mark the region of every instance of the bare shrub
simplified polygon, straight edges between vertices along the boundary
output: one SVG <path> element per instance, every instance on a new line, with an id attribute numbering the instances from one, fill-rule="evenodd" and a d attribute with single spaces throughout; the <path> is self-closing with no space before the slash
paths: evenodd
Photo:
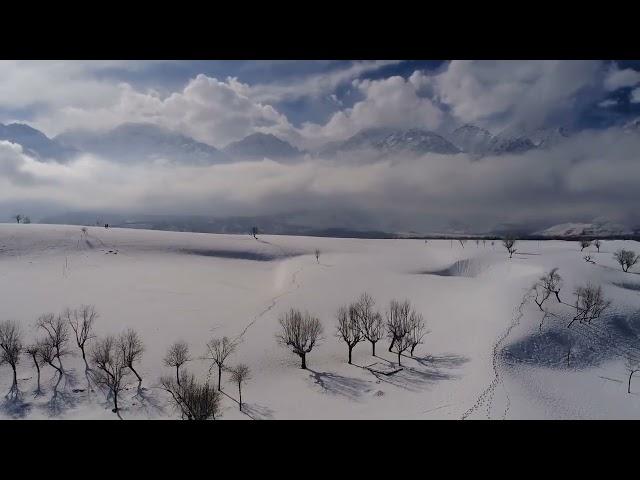
<path id="1" fill-rule="evenodd" d="M 590 323 L 594 320 L 600 318 L 604 311 L 610 306 L 611 302 L 605 299 L 602 290 L 601 286 L 596 287 L 590 284 L 579 287 L 575 290 L 576 300 L 575 305 L 576 313 L 574 317 L 567 326 L 570 327 L 576 321 L 583 323 Z"/>
<path id="2" fill-rule="evenodd" d="M 321 339 L 323 328 L 318 318 L 311 315 L 307 312 L 303 313 L 296 309 L 292 309 L 280 317 L 279 321 L 281 328 L 281 333 L 275 336 L 280 344 L 291 348 L 292 352 L 301 358 L 301 368 L 306 370 L 306 356 Z"/>
<path id="3" fill-rule="evenodd" d="M 19 391 L 17 380 L 17 368 L 23 349 L 22 336 L 19 324 L 11 320 L 0 321 L 0 365 L 7 364 L 11 366 L 13 373 L 13 379 L 11 388 L 9 392 L 8 396 L 12 395 L 17 396 Z"/>
<path id="4" fill-rule="evenodd" d="M 614 253 L 614 257 L 621 266 L 624 272 L 628 272 L 628 270 L 636 264 L 640 259 L 640 255 L 636 255 L 635 252 L 627 250 L 621 249 Z"/>
<path id="5" fill-rule="evenodd" d="M 90 305 L 82 305 L 80 308 L 72 310 L 66 309 L 63 315 L 71 327 L 74 333 L 77 346 L 81 351 L 84 362 L 87 370 L 90 369 L 86 358 L 85 346 L 87 341 L 96 337 L 93 333 L 93 325 L 98 316 L 94 306 Z"/>
<path id="6" fill-rule="evenodd" d="M 582 251 L 586 248 L 588 248 L 591 244 L 591 240 L 585 239 L 581 239 L 580 242 L 581 251 Z"/>
<path id="7" fill-rule="evenodd" d="M 340 307 L 337 314 L 337 320 L 338 320 L 336 336 L 345 342 L 348 348 L 348 363 L 352 365 L 352 349 L 359 343 L 365 339 L 361 330 L 359 318 L 357 312 L 357 307 L 353 304 L 348 307 Z"/>
<path id="8" fill-rule="evenodd" d="M 542 276 L 534 286 L 535 294 L 536 295 L 534 300 L 541 311 L 544 311 L 542 307 L 545 301 L 553 294 L 556 296 L 558 302 L 561 302 L 559 295 L 560 290 L 562 286 L 562 279 L 558 272 L 558 268 L 553 268 L 547 275 Z"/>
<path id="9" fill-rule="evenodd" d="M 596 239 L 593 243 L 594 245 L 597 248 L 598 254 L 601 246 L 601 241 L 598 239 Z"/>
<path id="10" fill-rule="evenodd" d="M 315 250 L 315 255 L 317 262 L 318 264 L 319 262 L 320 250 L 318 249 Z"/>
<path id="11" fill-rule="evenodd" d="M 160 387 L 171 394 L 171 400 L 175 408 L 179 410 L 183 419 L 194 420 L 206 420 L 210 418 L 214 419 L 218 413 L 220 408 L 220 394 L 215 388 L 207 383 L 201 384 L 197 381 L 194 375 L 183 371 L 179 383 L 170 376 L 165 376 L 160 379 Z"/>
<path id="12" fill-rule="evenodd" d="M 179 368 L 185 363 L 191 360 L 189 353 L 189 348 L 187 343 L 183 341 L 177 341 L 170 346 L 166 355 L 163 360 L 166 366 L 176 368 L 176 381 L 179 387 L 180 383 Z"/>
<path id="13" fill-rule="evenodd" d="M 225 336 L 222 339 L 218 338 L 213 339 L 207 343 L 208 354 L 205 358 L 213 362 L 210 369 L 216 364 L 218 371 L 218 390 L 221 391 L 221 374 L 225 366 L 225 360 L 236 350 L 237 343 Z"/>
<path id="14" fill-rule="evenodd" d="M 242 395 L 241 390 L 242 384 L 250 379 L 250 371 L 249 367 L 245 364 L 238 364 L 237 366 L 231 369 L 231 376 L 230 381 L 237 384 L 239 392 L 239 408 L 242 412 Z"/>
<path id="15" fill-rule="evenodd" d="M 372 297 L 365 292 L 362 294 L 354 305 L 359 321 L 359 323 L 362 334 L 366 340 L 370 342 L 372 346 L 372 355 L 376 356 L 375 349 L 376 343 L 383 337 L 384 333 L 382 317 L 379 312 L 374 311 L 374 301 Z"/>

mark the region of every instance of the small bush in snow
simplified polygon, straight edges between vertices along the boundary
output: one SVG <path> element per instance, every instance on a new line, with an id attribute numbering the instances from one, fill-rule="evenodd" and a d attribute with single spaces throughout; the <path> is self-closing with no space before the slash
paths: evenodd
<path id="1" fill-rule="evenodd" d="M 511 236 L 507 236 L 502 241 L 503 245 L 507 250 L 510 256 L 511 259 L 513 254 L 517 251 L 515 247 L 516 243 L 516 239 L 515 238 Z"/>

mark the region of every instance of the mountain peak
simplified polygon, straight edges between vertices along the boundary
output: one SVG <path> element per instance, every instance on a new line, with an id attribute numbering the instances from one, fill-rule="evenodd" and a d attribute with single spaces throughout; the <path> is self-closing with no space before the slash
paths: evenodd
<path id="1" fill-rule="evenodd" d="M 224 149 L 225 153 L 232 156 L 240 158 L 288 158 L 302 155 L 302 152 L 287 142 L 271 134 L 257 132 L 251 134 L 240 140 L 229 144 Z"/>

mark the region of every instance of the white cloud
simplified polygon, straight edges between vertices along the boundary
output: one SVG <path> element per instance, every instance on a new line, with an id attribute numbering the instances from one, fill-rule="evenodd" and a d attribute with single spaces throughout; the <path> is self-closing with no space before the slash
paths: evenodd
<path id="1" fill-rule="evenodd" d="M 354 86 L 364 95 L 364 99 L 354 104 L 353 107 L 342 110 L 334 114 L 325 125 L 321 125 L 308 123 L 304 124 L 300 132 L 310 147 L 318 146 L 327 141 L 345 139 L 363 129 L 375 127 L 385 127 L 438 129 L 443 120 L 443 113 L 432 102 L 429 98 L 418 96 L 416 83 L 398 76 L 394 76 L 381 80 L 372 80 L 354 81 Z"/>
<path id="2" fill-rule="evenodd" d="M 627 87 L 632 87 L 640 83 L 640 72 L 632 69 L 619 69 L 617 65 L 612 65 L 612 66 L 605 76 L 604 83 L 605 89 L 609 91 L 614 91 L 620 88 Z"/>
<path id="3" fill-rule="evenodd" d="M 598 106 L 604 108 L 608 108 L 619 104 L 619 102 L 615 99 L 606 99 L 598 103 Z"/>
<path id="4" fill-rule="evenodd" d="M 640 103 L 640 88 L 637 88 L 633 90 L 630 95 L 630 101 L 633 103 Z"/>
<path id="5" fill-rule="evenodd" d="M 450 107 L 453 115 L 460 121 L 466 123 L 478 122 L 489 127 L 504 127 L 514 124 L 528 128 L 537 128 L 548 120 L 575 107 L 577 95 L 586 88 L 595 87 L 599 84 L 599 77 L 603 63 L 599 61 L 529 61 L 452 61 L 445 70 L 433 78 L 434 88 L 437 99 Z"/>

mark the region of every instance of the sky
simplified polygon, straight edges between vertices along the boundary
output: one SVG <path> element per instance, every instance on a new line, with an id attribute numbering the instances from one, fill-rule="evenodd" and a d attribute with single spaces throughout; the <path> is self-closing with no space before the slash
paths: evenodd
<path id="1" fill-rule="evenodd" d="M 544 224 L 604 218 L 631 224 L 640 222 L 636 212 L 640 196 L 633 191 L 640 175 L 639 140 L 621 127 L 640 116 L 640 61 L 561 60 L 543 61 L 415 61 L 411 60 L 347 61 L 153 61 L 0 61 L 0 123 L 24 122 L 52 137 L 73 130 L 105 131 L 127 122 L 151 122 L 220 148 L 255 132 L 271 133 L 302 149 L 314 150 L 329 142 L 344 140 L 364 129 L 378 127 L 426 129 L 446 136 L 459 125 L 472 124 L 496 133 L 562 127 L 572 132 L 571 140 L 558 149 L 474 161 L 464 155 L 353 161 L 307 158 L 297 165 L 284 165 L 275 159 L 198 168 L 165 163 L 149 166 L 115 164 L 112 159 L 83 156 L 65 165 L 37 162 L 14 144 L 0 143 L 0 215 L 16 208 L 39 210 L 44 204 L 68 211 L 86 207 L 164 213 L 195 213 L 215 216 L 283 213 L 294 205 L 299 209 L 352 211 L 370 227 L 425 230 L 444 228 L 453 222 L 482 230 L 509 222 Z"/>

